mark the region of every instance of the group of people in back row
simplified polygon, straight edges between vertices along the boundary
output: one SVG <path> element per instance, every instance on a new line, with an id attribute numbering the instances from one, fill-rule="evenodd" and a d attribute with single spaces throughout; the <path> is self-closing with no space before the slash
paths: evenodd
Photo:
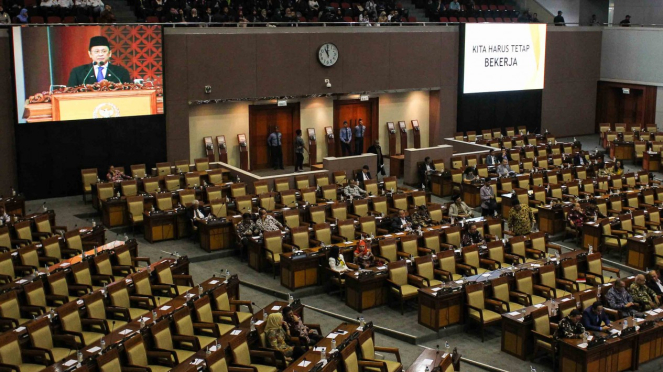
<path id="1" fill-rule="evenodd" d="M 661 304 L 663 293 L 663 283 L 659 280 L 657 271 L 653 270 L 645 275 L 641 274 L 637 275 L 634 281 L 627 290 L 624 282 L 620 279 L 616 280 L 606 294 L 605 298 L 609 308 L 618 311 L 618 318 L 632 317 L 645 318 L 644 312 L 654 309 Z M 569 315 L 563 318 L 560 322 L 557 330 L 554 335 L 556 339 L 573 338 L 582 338 L 586 331 L 594 331 L 607 332 L 612 328 L 610 320 L 605 312 L 603 304 L 597 301 L 582 312 L 577 309 L 572 310 Z"/>

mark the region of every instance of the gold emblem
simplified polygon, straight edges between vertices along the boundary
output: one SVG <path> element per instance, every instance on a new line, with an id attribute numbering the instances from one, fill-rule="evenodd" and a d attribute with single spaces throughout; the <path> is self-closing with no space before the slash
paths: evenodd
<path id="1" fill-rule="evenodd" d="M 93 118 L 101 118 L 120 117 L 120 110 L 114 104 L 110 103 L 102 103 L 95 108 L 93 112 Z"/>

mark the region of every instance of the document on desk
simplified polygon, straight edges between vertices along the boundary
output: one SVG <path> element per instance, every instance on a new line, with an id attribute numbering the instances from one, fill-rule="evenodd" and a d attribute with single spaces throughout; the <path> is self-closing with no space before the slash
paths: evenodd
<path id="1" fill-rule="evenodd" d="M 259 320 L 255 322 L 255 325 L 259 325 L 265 322 L 263 320 Z"/>
<path id="2" fill-rule="evenodd" d="M 314 347 L 313 351 L 315 351 L 322 352 L 322 353 L 326 352 L 326 347 Z"/>
<path id="3" fill-rule="evenodd" d="M 231 332 L 231 336 L 232 334 L 233 336 L 241 334 L 242 331 L 240 330 L 234 330 Z"/>
<path id="4" fill-rule="evenodd" d="M 86 351 L 90 353 L 95 353 L 101 350 L 101 348 L 97 346 L 96 346 L 92 348 L 87 350 Z"/>
<path id="5" fill-rule="evenodd" d="M 120 330 L 119 334 L 124 335 L 125 335 L 129 334 L 133 332 L 134 331 L 130 329 L 126 329 L 121 331 Z"/>
<path id="6" fill-rule="evenodd" d="M 64 363 L 65 366 L 68 367 L 69 367 L 77 363 L 77 360 L 75 359 L 71 359 Z"/>
<path id="7" fill-rule="evenodd" d="M 508 313 L 508 315 L 512 316 L 516 316 L 519 315 L 519 312 L 517 311 L 512 312 Z"/>
<path id="8" fill-rule="evenodd" d="M 166 311 L 170 309 L 172 307 L 167 305 L 160 308 L 161 311 Z"/>
<path id="9" fill-rule="evenodd" d="M 306 367 L 310 364 L 312 363 L 309 361 L 304 360 L 298 364 L 298 367 Z"/>
<path id="10" fill-rule="evenodd" d="M 327 338 L 334 339 L 340 334 L 334 333 L 330 333 L 330 334 L 325 337 Z"/>
<path id="11" fill-rule="evenodd" d="M 215 285 L 220 282 L 217 280 L 213 280 L 208 284 L 213 285 Z"/>
<path id="12" fill-rule="evenodd" d="M 545 305 L 541 304 L 537 304 L 535 305 L 534 306 L 534 307 L 539 308 L 543 307 Z"/>
<path id="13" fill-rule="evenodd" d="M 577 345 L 579 348 L 583 348 L 583 349 L 587 348 L 588 344 L 586 343 L 582 343 Z"/>
<path id="14" fill-rule="evenodd" d="M 432 364 L 433 360 L 434 359 L 424 359 L 423 363 L 422 361 L 423 365 L 428 365 Z"/>

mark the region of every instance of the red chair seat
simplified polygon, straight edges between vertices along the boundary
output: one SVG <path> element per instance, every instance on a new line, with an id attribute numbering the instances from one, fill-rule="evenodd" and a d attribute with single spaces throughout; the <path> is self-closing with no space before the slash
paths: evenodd
<path id="1" fill-rule="evenodd" d="M 47 19 L 47 23 L 61 23 L 62 21 L 60 17 L 58 16 L 48 16 Z"/>
<path id="2" fill-rule="evenodd" d="M 448 23 L 449 21 L 450 20 L 446 17 L 440 17 L 440 20 L 438 20 L 442 23 Z"/>
<path id="3" fill-rule="evenodd" d="M 502 18 L 496 17 L 495 19 L 494 17 L 494 22 L 499 23 L 503 23 L 503 22 Z"/>
<path id="4" fill-rule="evenodd" d="M 485 21 L 489 23 L 493 23 L 495 22 L 493 18 L 486 18 L 486 19 Z"/>
<path id="5" fill-rule="evenodd" d="M 146 18 L 146 22 L 149 23 L 159 23 L 159 20 L 157 16 L 149 16 L 147 17 Z"/>
<path id="6" fill-rule="evenodd" d="M 45 19 L 41 16 L 32 16 L 29 18 L 29 22 L 32 23 L 45 23 L 44 20 Z"/>
<path id="7" fill-rule="evenodd" d="M 417 22 L 417 18 L 413 16 L 409 16 L 411 17 L 408 17 L 408 22 L 412 23 L 416 23 Z"/>
<path id="8" fill-rule="evenodd" d="M 459 17 L 459 22 L 463 23 L 467 23 L 467 19 L 464 17 Z"/>
<path id="9" fill-rule="evenodd" d="M 477 23 L 477 19 L 474 17 L 468 17 L 468 22 L 471 23 Z"/>
<path id="10" fill-rule="evenodd" d="M 449 17 L 449 22 L 458 23 L 458 19 L 455 17 Z"/>
<path id="11" fill-rule="evenodd" d="M 482 23 L 487 21 L 482 17 L 478 17 L 477 20 L 478 23 Z"/>

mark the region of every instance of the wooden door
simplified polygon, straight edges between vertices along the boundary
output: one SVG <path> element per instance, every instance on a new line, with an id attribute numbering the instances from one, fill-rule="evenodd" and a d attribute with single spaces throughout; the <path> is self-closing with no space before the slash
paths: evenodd
<path id="1" fill-rule="evenodd" d="M 334 101 L 334 132 L 336 140 L 336 152 L 337 156 L 341 156 L 342 152 L 341 150 L 340 131 L 343 127 L 343 122 L 347 121 L 349 126 L 353 131 L 353 140 L 351 144 L 352 151 L 354 154 L 354 128 L 357 124 L 359 119 L 363 119 L 363 123 L 366 128 L 364 137 L 362 154 L 373 144 L 373 140 L 378 138 L 378 125 L 379 119 L 378 114 L 379 98 L 373 98 L 368 101 L 352 100 L 338 100 Z"/>
<path id="2" fill-rule="evenodd" d="M 257 170 L 272 167 L 272 161 L 267 143 L 268 136 L 272 133 L 274 126 L 278 126 L 282 135 L 283 166 L 294 166 L 294 143 L 295 131 L 300 128 L 300 107 L 299 103 L 293 103 L 283 107 L 279 107 L 275 105 L 253 105 L 249 106 L 249 140 L 250 162 L 250 170 Z"/>
<path id="3" fill-rule="evenodd" d="M 616 123 L 639 124 L 654 123 L 656 108 L 656 101 L 657 87 L 649 86 L 608 82 L 598 82 L 598 89 L 596 115 L 596 130 L 598 133 L 598 123 Z M 623 88 L 629 88 L 629 94 L 624 94 Z"/>

